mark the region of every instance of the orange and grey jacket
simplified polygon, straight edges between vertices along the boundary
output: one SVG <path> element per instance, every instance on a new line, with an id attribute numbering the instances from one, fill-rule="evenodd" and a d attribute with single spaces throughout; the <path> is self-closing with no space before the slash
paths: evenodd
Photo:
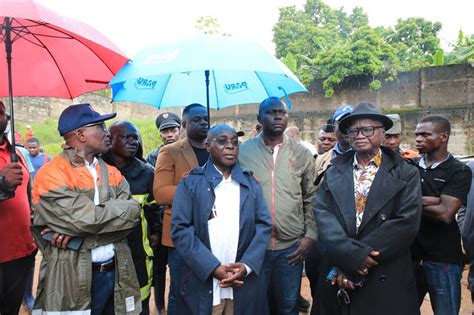
<path id="1" fill-rule="evenodd" d="M 274 163 L 272 149 L 264 144 L 261 133 L 257 137 L 249 139 L 240 146 L 239 157 L 239 162 L 242 167 L 252 171 L 256 179 L 261 185 L 272 219 L 272 236 L 268 249 L 276 250 L 290 248 L 305 236 L 316 240 L 317 232 L 312 204 L 315 194 L 315 185 L 314 158 L 309 150 L 299 142 L 284 136 L 284 140 L 279 149 Z"/>
<path id="2" fill-rule="evenodd" d="M 84 157 L 72 147 L 64 146 L 64 151 L 40 169 L 35 178 L 33 196 L 35 211 L 33 231 L 38 245 L 43 254 L 37 297 L 32 314 L 90 314 L 91 306 L 90 292 L 92 273 L 91 249 L 106 244 L 113 243 L 115 248 L 115 272 L 114 305 L 116 314 L 139 314 L 141 310 L 140 291 L 129 248 L 126 242 L 127 235 L 140 221 L 140 205 L 131 196 L 128 183 L 116 168 L 106 164 L 100 157 L 97 166 L 99 198 L 99 204 L 95 206 L 94 199 L 95 187 L 94 180 L 84 164 Z M 46 226 L 57 232 L 73 236 L 80 236 L 84 238 L 84 242 L 78 251 L 53 247 L 41 238 L 39 233 Z"/>

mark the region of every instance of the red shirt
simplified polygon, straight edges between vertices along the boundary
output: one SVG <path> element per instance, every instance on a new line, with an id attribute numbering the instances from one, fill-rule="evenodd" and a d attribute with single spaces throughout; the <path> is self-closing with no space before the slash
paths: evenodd
<path id="1" fill-rule="evenodd" d="M 28 170 L 23 163 L 19 162 L 22 168 L 23 174 L 23 180 L 21 185 L 16 188 L 14 197 L 0 202 L 0 263 L 2 263 L 21 258 L 32 254 L 36 247 L 33 241 L 30 229 L 31 224 L 30 207 L 27 191 L 29 176 Z M 10 152 L 7 146 L 7 141 L 3 138 L 3 144 L 0 145 L 0 168 L 9 163 L 10 163 Z"/>

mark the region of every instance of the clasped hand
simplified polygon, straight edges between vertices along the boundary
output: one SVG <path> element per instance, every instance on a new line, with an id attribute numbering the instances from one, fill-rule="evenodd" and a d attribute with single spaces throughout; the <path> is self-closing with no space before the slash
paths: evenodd
<path id="1" fill-rule="evenodd" d="M 247 273 L 247 269 L 243 263 L 229 263 L 224 265 L 220 265 L 215 269 L 213 273 L 213 277 L 214 277 L 220 281 L 219 285 L 221 288 L 234 287 L 239 287 L 245 284 L 243 280 Z"/>
<path id="2" fill-rule="evenodd" d="M 361 264 L 357 270 L 357 274 L 363 277 L 367 276 L 371 268 L 372 268 L 378 265 L 378 262 L 374 259 L 381 254 L 377 251 L 371 251 Z M 346 277 L 346 275 L 341 271 L 339 269 L 336 275 L 332 280 L 330 284 L 335 285 L 337 284 L 339 288 L 349 290 L 354 290 L 357 285 L 352 281 Z"/>

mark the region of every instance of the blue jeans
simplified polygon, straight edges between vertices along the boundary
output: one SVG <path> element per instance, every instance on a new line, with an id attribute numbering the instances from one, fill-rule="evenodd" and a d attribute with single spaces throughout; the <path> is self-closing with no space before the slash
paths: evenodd
<path id="1" fill-rule="evenodd" d="M 460 309 L 461 293 L 461 285 L 462 269 L 460 265 L 429 261 L 423 261 L 422 266 L 416 266 L 415 271 L 415 276 L 417 284 L 418 295 L 420 306 L 427 292 L 430 294 L 430 298 L 431 304 L 434 314 L 439 315 L 457 315 Z"/>
<path id="2" fill-rule="evenodd" d="M 174 248 L 168 247 L 168 264 L 170 275 L 170 283 L 168 299 L 168 306 L 167 315 L 177 315 L 176 310 L 176 305 L 177 297 L 179 293 L 179 286 L 181 274 L 180 271 L 183 261 L 178 251 Z"/>
<path id="3" fill-rule="evenodd" d="M 91 315 L 114 314 L 114 295 L 115 269 L 107 272 L 92 271 L 92 275 L 91 298 Z"/>
<path id="4" fill-rule="evenodd" d="M 266 281 L 269 306 L 273 313 L 288 315 L 298 315 L 298 300 L 300 293 L 300 289 L 303 266 L 303 263 L 295 265 L 289 265 L 287 256 L 295 251 L 297 247 L 297 244 L 287 249 L 281 250 L 267 250 L 265 256 L 262 268 L 262 271 Z"/>

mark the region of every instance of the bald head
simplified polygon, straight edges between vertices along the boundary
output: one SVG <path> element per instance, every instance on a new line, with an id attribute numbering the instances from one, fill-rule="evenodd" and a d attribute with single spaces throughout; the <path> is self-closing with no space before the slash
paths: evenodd
<path id="1" fill-rule="evenodd" d="M 122 129 L 137 129 L 135 125 L 132 123 L 128 121 L 116 121 L 112 123 L 109 128 L 109 131 L 111 135 L 112 136 L 117 133 Z"/>
<path id="2" fill-rule="evenodd" d="M 208 139 L 214 139 L 219 137 L 220 135 L 225 134 L 235 134 L 236 137 L 237 135 L 237 134 L 234 128 L 228 125 L 215 125 L 217 126 L 213 126 L 208 132 Z"/>
<path id="3" fill-rule="evenodd" d="M 137 153 L 139 146 L 139 133 L 137 127 L 132 123 L 128 121 L 117 121 L 112 124 L 109 129 L 110 134 L 112 142 L 111 149 L 109 155 L 121 158 L 125 160 L 133 159 Z"/>
<path id="4" fill-rule="evenodd" d="M 209 155 L 212 162 L 225 176 L 229 176 L 230 168 L 236 163 L 239 149 L 238 142 L 238 137 L 235 129 L 227 125 L 218 125 L 211 128 L 208 133 L 207 144 L 206 144 Z"/>
<path id="5" fill-rule="evenodd" d="M 282 106 L 286 108 L 286 105 L 280 98 L 276 97 L 269 97 L 260 103 L 259 108 L 259 115 L 262 116 L 265 112 L 268 107 L 273 107 L 277 106 L 278 107 Z"/>
<path id="6" fill-rule="evenodd" d="M 296 140 L 300 140 L 301 138 L 299 128 L 296 126 L 291 126 L 287 128 L 286 127 L 285 133 L 288 137 Z"/>
<path id="7" fill-rule="evenodd" d="M 278 139 L 278 141 L 282 141 L 284 132 L 287 127 L 288 123 L 288 115 L 286 106 L 284 102 L 280 99 L 276 97 L 270 97 L 265 100 L 260 104 L 259 109 L 259 113 L 257 117 L 259 123 L 261 124 L 263 137 L 265 139 Z"/>

